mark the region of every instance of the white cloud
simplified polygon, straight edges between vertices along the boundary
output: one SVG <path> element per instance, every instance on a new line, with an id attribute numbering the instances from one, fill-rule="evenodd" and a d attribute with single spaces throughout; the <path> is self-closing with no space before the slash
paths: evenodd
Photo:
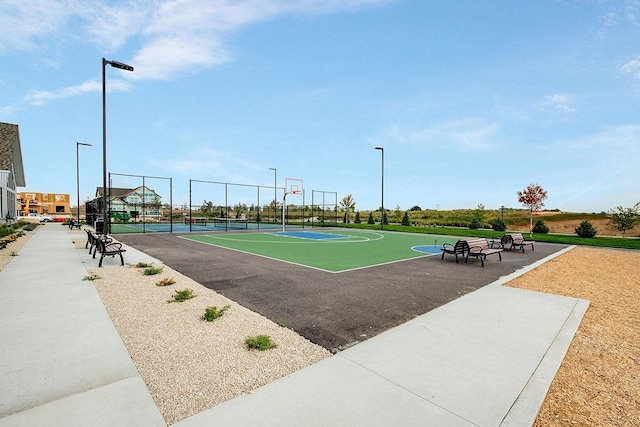
<path id="1" fill-rule="evenodd" d="M 190 38 L 168 37 L 166 38 L 158 38 L 137 52 L 130 64 L 135 64 L 135 71 L 132 75 L 132 79 L 144 79 L 169 80 L 177 74 L 184 73 L 191 70 L 229 61 L 232 56 L 222 48 L 220 41 L 214 38 L 206 39 L 195 37 Z"/>
<path id="2" fill-rule="evenodd" d="M 55 40 L 62 37 L 62 28 L 68 18 L 68 12 L 64 2 L 56 2 L 48 0 L 3 0 L 0 4 L 0 41 L 0 55 L 14 51 L 26 51 L 38 49 L 38 41 L 47 40 Z"/>
<path id="3" fill-rule="evenodd" d="M 546 96 L 545 96 L 542 103 L 542 107 L 550 107 L 554 109 L 560 110 L 568 113 L 573 112 L 576 110 L 571 104 L 573 103 L 573 98 L 571 95 L 563 94 L 555 94 Z"/>
<path id="4" fill-rule="evenodd" d="M 432 127 L 421 129 L 404 129 L 397 126 L 393 126 L 382 139 L 387 140 L 392 140 L 404 144 L 432 146 L 452 146 L 461 151 L 468 151 L 485 150 L 495 148 L 497 135 L 500 128 L 498 124 L 493 123 L 489 124 L 480 122 L 476 120 L 460 120 L 458 121 L 448 122 L 442 123 Z"/>
<path id="5" fill-rule="evenodd" d="M 348 11 L 389 2 L 394 0 L 251 0 L 146 0 L 119 2 L 87 2 L 79 0 L 3 0 L 0 5 L 0 54 L 14 51 L 49 50 L 43 60 L 54 66 L 60 49 L 52 49 L 52 40 L 60 40 L 63 46 L 65 37 L 95 45 L 106 58 L 112 56 L 135 67 L 135 72 L 125 78 L 139 80 L 147 79 L 164 80 L 233 60 L 232 55 L 225 47 L 225 36 L 246 26 L 287 14 L 322 14 Z M 50 100 L 82 93 L 87 83 L 55 91 L 32 91 L 26 96 L 33 105 L 41 105 Z M 133 53 L 129 58 L 120 53 L 125 47 Z"/>
<path id="6" fill-rule="evenodd" d="M 620 74 L 631 77 L 636 79 L 640 79 L 640 56 L 624 64 L 620 69 Z"/>
<path id="7" fill-rule="evenodd" d="M 102 90 L 102 83 L 95 80 L 90 80 L 75 86 L 61 88 L 55 91 L 48 91 L 32 90 L 27 94 L 26 99 L 28 103 L 35 106 L 39 106 L 43 105 L 49 101 L 57 99 L 67 98 L 91 92 L 97 92 Z M 115 79 L 110 79 L 106 89 L 111 92 L 116 91 L 129 91 L 131 88 L 131 84 L 123 80 Z"/>

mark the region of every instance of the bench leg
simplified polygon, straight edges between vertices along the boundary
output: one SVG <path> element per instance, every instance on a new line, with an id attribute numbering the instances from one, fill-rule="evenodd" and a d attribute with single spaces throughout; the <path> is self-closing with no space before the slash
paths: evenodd
<path id="1" fill-rule="evenodd" d="M 98 267 L 100 267 L 98 268 L 102 267 L 102 263 L 104 258 L 104 254 L 102 254 L 100 258 Z"/>
<path id="2" fill-rule="evenodd" d="M 501 253 L 502 252 L 498 252 L 500 262 L 501 260 L 502 262 Z"/>
<path id="3" fill-rule="evenodd" d="M 122 252 L 119 252 L 119 254 L 121 261 L 121 266 L 124 266 L 124 261 L 123 257 Z"/>

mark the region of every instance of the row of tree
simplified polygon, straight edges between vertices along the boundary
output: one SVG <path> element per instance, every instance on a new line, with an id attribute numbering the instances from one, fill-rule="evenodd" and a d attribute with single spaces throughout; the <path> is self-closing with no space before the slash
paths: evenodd
<path id="1" fill-rule="evenodd" d="M 632 207 L 626 208 L 622 206 L 617 206 L 609 211 L 611 227 L 621 232 L 624 238 L 627 231 L 631 230 L 640 223 L 640 201 Z M 529 229 L 531 234 L 535 231 L 533 220 L 533 213 L 541 210 L 545 206 L 544 202 L 547 198 L 548 194 L 541 186 L 536 183 L 531 183 L 523 190 L 517 192 L 519 202 L 530 211 L 530 225 Z M 344 213 L 344 223 L 350 223 L 350 214 L 355 211 L 356 202 L 351 194 L 347 194 L 340 202 L 341 209 Z M 469 225 L 472 228 L 479 228 L 482 224 L 482 219 L 484 207 L 481 203 L 474 213 L 474 217 Z M 409 225 L 409 218 L 406 211 L 401 223 L 404 225 Z M 414 206 L 411 211 L 421 210 L 418 206 Z M 360 222 L 359 213 L 356 213 L 356 222 Z M 369 221 L 373 221 L 371 212 L 369 216 Z M 493 226 L 501 227 L 500 223 Z M 384 216 L 384 223 L 388 219 Z"/>

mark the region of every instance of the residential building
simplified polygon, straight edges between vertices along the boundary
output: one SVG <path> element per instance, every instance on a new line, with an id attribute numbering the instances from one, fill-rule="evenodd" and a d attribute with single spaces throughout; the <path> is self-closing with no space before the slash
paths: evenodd
<path id="1" fill-rule="evenodd" d="M 23 187 L 26 185 L 22 159 L 19 131 L 18 125 L 0 122 L 0 222 L 7 222 L 18 216 L 17 195 L 17 187 Z"/>
<path id="2" fill-rule="evenodd" d="M 146 217 L 159 218 L 161 214 L 162 197 L 153 190 L 145 186 L 140 186 L 134 189 L 120 188 L 109 188 L 108 209 L 111 213 L 112 218 L 126 219 L 133 218 Z M 96 198 L 89 203 L 95 207 L 92 209 L 88 208 L 88 212 L 93 211 L 100 215 L 100 208 L 103 198 L 103 188 L 99 186 L 96 190 Z"/>

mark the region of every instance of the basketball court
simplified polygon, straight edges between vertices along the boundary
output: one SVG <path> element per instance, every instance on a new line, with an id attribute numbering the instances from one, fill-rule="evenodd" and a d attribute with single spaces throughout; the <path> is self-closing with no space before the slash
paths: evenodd
<path id="1" fill-rule="evenodd" d="M 406 233 L 389 233 L 349 229 L 331 230 L 318 229 L 253 233 L 239 233 L 209 234 L 183 237 L 187 239 L 206 244 L 313 268 L 323 271 L 337 273 L 437 254 L 441 254 L 440 249 L 443 243 L 454 243 L 456 238 Z"/>

